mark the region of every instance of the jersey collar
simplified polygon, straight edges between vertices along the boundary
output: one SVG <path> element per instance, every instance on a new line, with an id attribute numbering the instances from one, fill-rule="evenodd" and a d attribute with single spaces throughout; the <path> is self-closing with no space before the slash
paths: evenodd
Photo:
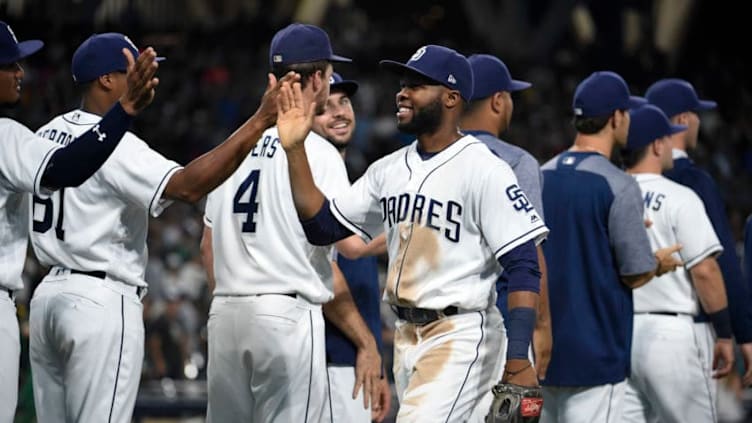
<path id="1" fill-rule="evenodd" d="M 102 118 L 101 116 L 84 111 L 80 109 L 76 109 L 63 115 L 63 118 L 68 122 L 72 124 L 79 125 L 90 125 L 98 123 Z"/>

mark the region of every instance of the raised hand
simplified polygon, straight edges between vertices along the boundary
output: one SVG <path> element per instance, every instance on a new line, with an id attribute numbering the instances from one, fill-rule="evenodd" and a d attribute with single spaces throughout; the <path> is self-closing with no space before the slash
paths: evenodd
<path id="1" fill-rule="evenodd" d="M 285 150 L 291 150 L 303 148 L 305 139 L 310 131 L 313 121 L 314 116 L 315 102 L 309 99 L 304 98 L 300 82 L 283 82 L 279 90 L 279 95 L 277 101 L 277 125 L 280 142 Z"/>
<path id="2" fill-rule="evenodd" d="M 135 61 L 131 52 L 126 47 L 122 50 L 127 60 L 127 90 L 119 100 L 124 110 L 131 115 L 136 115 L 151 103 L 155 95 L 155 88 L 159 83 L 159 79 L 154 76 L 158 68 L 158 64 L 156 60 L 157 55 L 153 48 L 147 47 Z"/>
<path id="3" fill-rule="evenodd" d="M 275 76 L 271 73 L 268 74 L 268 84 L 255 115 L 263 121 L 266 127 L 270 127 L 274 125 L 277 119 L 277 114 L 278 110 L 277 105 L 277 101 L 281 85 L 286 82 L 290 84 L 300 81 L 300 75 L 292 71 L 289 72 L 278 81 Z"/>

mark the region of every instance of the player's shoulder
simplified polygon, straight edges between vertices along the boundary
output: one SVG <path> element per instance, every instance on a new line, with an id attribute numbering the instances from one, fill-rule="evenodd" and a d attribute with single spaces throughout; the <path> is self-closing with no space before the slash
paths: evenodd
<path id="1" fill-rule="evenodd" d="M 659 183 L 667 193 L 669 193 L 683 203 L 693 203 L 697 205 L 702 205 L 702 201 L 698 194 L 695 191 L 688 187 L 672 180 L 664 176 L 660 176 Z"/>
<path id="2" fill-rule="evenodd" d="M 0 127 L 3 132 L 5 138 L 8 138 L 8 135 L 26 135 L 33 132 L 30 129 L 21 123 L 11 118 L 5 117 L 0 117 Z"/>
<path id="3" fill-rule="evenodd" d="M 493 154 L 507 162 L 513 169 L 520 165 L 526 166 L 533 165 L 536 167 L 541 167 L 536 158 L 526 150 L 516 145 L 512 144 L 490 134 L 479 134 L 474 136 L 485 143 L 487 147 L 491 150 Z"/>

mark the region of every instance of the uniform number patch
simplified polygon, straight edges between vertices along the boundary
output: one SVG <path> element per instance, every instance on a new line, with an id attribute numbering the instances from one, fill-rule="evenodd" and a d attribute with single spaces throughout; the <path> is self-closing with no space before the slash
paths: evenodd
<path id="1" fill-rule="evenodd" d="M 245 220 L 242 225 L 242 232 L 247 233 L 255 233 L 256 229 L 255 215 L 258 211 L 258 203 L 256 199 L 260 175 L 260 170 L 256 169 L 251 171 L 249 175 L 240 185 L 234 197 L 233 204 L 233 212 L 237 214 L 245 214 Z M 246 192 L 250 193 L 246 197 Z"/>
<path id="2" fill-rule="evenodd" d="M 52 228 L 53 220 L 53 214 L 55 207 L 52 197 L 43 199 L 35 195 L 33 197 L 33 223 L 32 228 L 34 232 L 44 233 Z M 56 195 L 59 199 L 59 207 L 57 207 L 57 218 L 55 228 L 55 233 L 58 240 L 65 241 L 65 232 L 63 228 L 64 214 L 64 189 L 60 189 Z M 43 207 L 42 211 L 38 212 L 38 207 Z"/>

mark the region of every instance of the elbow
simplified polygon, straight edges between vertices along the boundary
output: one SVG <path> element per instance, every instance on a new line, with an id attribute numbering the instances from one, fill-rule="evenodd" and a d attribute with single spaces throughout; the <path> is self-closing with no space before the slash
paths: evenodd
<path id="1" fill-rule="evenodd" d="M 654 272 L 648 272 L 648 273 L 636 275 L 624 276 L 623 275 L 621 279 L 623 284 L 624 284 L 631 289 L 636 289 L 646 284 L 651 281 L 654 276 Z"/>

